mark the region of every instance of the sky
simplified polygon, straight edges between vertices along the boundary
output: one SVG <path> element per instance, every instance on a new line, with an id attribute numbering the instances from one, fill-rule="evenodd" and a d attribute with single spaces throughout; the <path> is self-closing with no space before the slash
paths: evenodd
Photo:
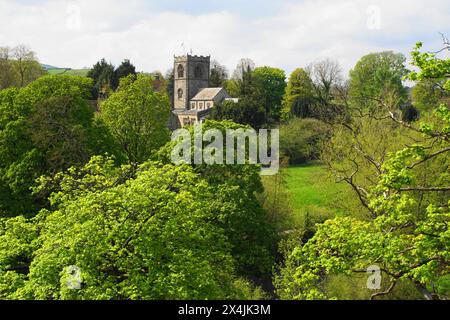
<path id="1" fill-rule="evenodd" d="M 288 74 L 298 67 L 303 67 L 326 58 L 336 60 L 341 66 L 344 77 L 362 55 L 374 52 L 390 50 L 408 55 L 418 40 L 424 42 L 426 50 L 439 50 L 442 43 L 440 32 L 450 37 L 450 0 L 208 0 L 162 0 L 156 1 L 124 0 L 0 0 L 0 46 L 27 45 L 35 52 L 41 63 L 77 69 L 91 66 L 103 57 L 117 66 L 124 59 L 130 59 L 139 71 L 151 72 L 157 70 L 164 73 L 173 65 L 173 56 L 191 52 L 200 55 L 208 55 L 227 67 L 231 73 L 241 58 L 250 58 L 259 66 L 267 65 L 284 69 Z"/>

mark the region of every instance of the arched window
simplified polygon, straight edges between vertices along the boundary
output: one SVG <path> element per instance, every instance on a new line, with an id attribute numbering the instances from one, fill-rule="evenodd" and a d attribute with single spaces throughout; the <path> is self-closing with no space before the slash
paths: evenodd
<path id="1" fill-rule="evenodd" d="M 183 78 L 184 76 L 184 68 L 182 64 L 179 64 L 177 68 L 178 78 Z"/>
<path id="2" fill-rule="evenodd" d="M 195 68 L 194 73 L 195 78 L 202 78 L 202 70 L 201 66 L 197 65 Z"/>
<path id="3" fill-rule="evenodd" d="M 183 91 L 180 87 L 180 90 L 179 88 L 177 92 L 178 96 L 178 99 L 182 99 L 183 97 Z"/>

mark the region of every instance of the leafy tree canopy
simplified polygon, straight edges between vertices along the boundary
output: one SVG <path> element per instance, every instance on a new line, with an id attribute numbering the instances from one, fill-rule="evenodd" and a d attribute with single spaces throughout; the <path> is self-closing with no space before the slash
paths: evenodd
<path id="1" fill-rule="evenodd" d="M 269 223 L 268 218 L 255 196 L 263 191 L 259 166 L 251 164 L 238 165 L 218 164 L 204 164 L 198 165 L 192 164 L 193 170 L 206 180 L 215 189 L 214 196 L 210 201 L 215 202 L 221 209 L 217 211 L 219 225 L 224 229 L 233 247 L 232 253 L 237 262 L 237 267 L 240 273 L 254 277 L 266 276 L 270 273 L 273 262 L 273 244 L 276 238 L 273 228 Z M 227 130 L 244 130 L 250 128 L 230 121 L 219 121 L 207 120 L 202 126 L 202 132 L 209 130 L 218 130 L 225 138 Z M 171 163 L 171 153 L 179 141 L 171 141 L 158 152 L 156 159 L 165 163 Z M 189 128 L 192 141 L 194 141 L 194 127 Z M 226 138 L 223 142 L 224 158 L 226 153 Z M 203 141 L 203 151 L 211 144 Z M 196 147 L 192 144 L 191 154 L 192 158 Z M 233 204 L 221 206 L 220 203 L 228 203 Z"/>
<path id="2" fill-rule="evenodd" d="M 286 76 L 283 70 L 276 68 L 264 66 L 266 67 L 259 67 L 254 70 L 252 74 L 254 84 L 260 96 L 260 98 L 258 102 L 262 104 L 267 114 L 268 122 L 273 122 L 277 123 L 280 119 L 281 115 L 281 103 L 286 87 Z"/>
<path id="3" fill-rule="evenodd" d="M 405 65 L 406 58 L 401 54 L 397 54 L 390 51 L 375 53 L 369 54 L 361 58 L 356 65 L 350 72 L 350 86 L 349 88 L 350 102 L 354 107 L 371 111 L 375 111 L 378 104 L 376 100 L 390 96 L 392 103 L 399 107 L 403 103 L 406 101 L 407 93 L 402 83 L 403 78 L 407 72 Z"/>
<path id="4" fill-rule="evenodd" d="M 262 128 L 264 126 L 272 126 L 280 120 L 281 116 L 281 102 L 286 85 L 284 71 L 276 68 L 268 67 L 260 67 L 253 70 L 249 68 L 246 70 L 242 70 L 242 74 L 241 78 L 231 80 L 226 83 L 226 90 L 233 96 L 238 98 L 239 102 L 226 101 L 221 105 L 213 109 L 211 117 L 216 120 L 229 120 L 241 124 L 250 125 L 256 129 Z"/>
<path id="5" fill-rule="evenodd" d="M 280 298 L 307 299 L 330 298 L 322 288 L 328 276 L 335 274 L 351 275 L 352 273 L 365 272 L 370 265 L 377 265 L 389 282 L 387 287 L 373 294 L 372 298 L 389 294 L 399 282 L 407 280 L 411 282 L 426 299 L 448 296 L 448 290 L 438 284 L 449 275 L 450 246 L 448 224 L 450 220 L 449 203 L 450 188 L 449 184 L 450 116 L 449 106 L 443 104 L 429 117 L 422 119 L 420 125 L 404 123 L 393 111 L 397 107 L 384 102 L 377 107 L 385 109 L 393 124 L 401 127 L 410 132 L 416 142 L 388 154 L 386 158 L 380 162 L 358 144 L 348 140 L 377 173 L 377 179 L 367 190 L 354 180 L 360 169 L 357 158 L 350 158 L 354 165 L 353 174 L 344 177 L 355 189 L 371 214 L 365 220 L 352 217 L 341 217 L 331 220 L 319 226 L 317 232 L 312 239 L 288 252 L 286 263 L 275 279 Z M 412 62 L 419 70 L 408 75 L 408 80 L 417 81 L 433 78 L 439 79 L 445 83 L 443 89 L 448 91 L 449 60 L 441 60 L 432 54 L 420 52 L 420 42 L 412 53 Z M 401 62 L 400 56 L 393 61 Z M 399 82 L 396 74 L 394 84 Z"/>
<path id="6" fill-rule="evenodd" d="M 311 107 L 314 101 L 314 88 L 312 80 L 308 72 L 301 68 L 297 68 L 291 74 L 286 88 L 282 103 L 283 108 L 282 113 L 283 119 L 288 119 L 292 115 L 302 117 L 308 117 L 312 116 Z"/>
<path id="7" fill-rule="evenodd" d="M 121 80 L 118 90 L 101 104 L 101 118 L 104 122 L 121 147 L 121 151 L 129 163 L 139 164 L 147 160 L 155 152 L 169 140 L 168 121 L 170 113 L 170 107 L 168 99 L 166 95 L 153 91 L 153 77 L 139 74 L 138 76 L 130 75 Z"/>
<path id="8" fill-rule="evenodd" d="M 254 291 L 248 282 L 237 277 L 231 253 L 231 247 L 223 230 L 215 223 L 220 206 L 235 206 L 230 202 L 211 201 L 216 195 L 216 190 L 200 177 L 188 166 L 163 165 L 159 163 L 145 163 L 135 172 L 129 165 L 118 169 L 111 160 L 95 156 L 83 169 L 71 168 L 67 174 L 58 174 L 53 180 L 42 179 L 41 189 L 57 181 L 57 189 L 51 196 L 52 210 L 42 210 L 36 218 L 28 221 L 22 217 L 0 221 L 0 297 L 7 299 L 238 299 L 261 297 L 260 291 Z M 68 284 L 73 268 L 79 271 L 79 290 L 73 290 Z"/>
<path id="9" fill-rule="evenodd" d="M 84 164 L 94 152 L 104 152 L 109 150 L 104 140 L 98 135 L 102 133 L 105 138 L 109 135 L 97 127 L 94 121 L 94 112 L 86 99 L 90 96 L 91 80 L 86 78 L 62 75 L 42 77 L 21 89 L 9 89 L 0 91 L 0 211 L 15 214 L 27 212 L 31 213 L 42 204 L 35 196 L 31 195 L 30 188 L 34 184 L 34 180 L 43 174 L 52 174 L 76 164 Z"/>
<path id="10" fill-rule="evenodd" d="M 114 77 L 111 84 L 113 90 L 116 90 L 118 87 L 121 79 L 131 74 L 132 75 L 136 75 L 136 69 L 134 65 L 127 59 L 125 59 L 114 72 Z"/>

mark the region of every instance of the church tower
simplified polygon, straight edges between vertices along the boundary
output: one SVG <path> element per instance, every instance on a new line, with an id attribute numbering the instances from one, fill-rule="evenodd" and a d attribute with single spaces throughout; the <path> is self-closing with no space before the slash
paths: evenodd
<path id="1" fill-rule="evenodd" d="M 196 56 L 187 54 L 186 56 L 174 56 L 174 109 L 179 110 L 190 110 L 190 100 L 203 88 L 209 87 L 210 63 L 210 56 Z"/>

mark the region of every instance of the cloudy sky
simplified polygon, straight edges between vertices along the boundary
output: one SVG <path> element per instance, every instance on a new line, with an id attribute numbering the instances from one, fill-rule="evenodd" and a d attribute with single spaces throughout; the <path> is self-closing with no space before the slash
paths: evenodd
<path id="1" fill-rule="evenodd" d="M 0 46 L 28 45 L 36 52 L 41 62 L 61 67 L 80 68 L 90 66 L 103 57 L 115 64 L 128 57 L 141 71 L 167 70 L 171 67 L 173 55 L 191 51 L 195 54 L 209 54 L 232 71 L 240 58 L 251 58 L 258 65 L 267 65 L 279 67 L 289 72 L 296 68 L 327 57 L 338 60 L 345 74 L 362 55 L 375 51 L 392 50 L 407 54 L 418 40 L 423 41 L 430 50 L 439 49 L 441 42 L 439 31 L 450 36 L 450 0 L 226 0 L 163 0 L 155 1 L 133 0 L 122 1 L 118 0 L 0 0 Z"/>

